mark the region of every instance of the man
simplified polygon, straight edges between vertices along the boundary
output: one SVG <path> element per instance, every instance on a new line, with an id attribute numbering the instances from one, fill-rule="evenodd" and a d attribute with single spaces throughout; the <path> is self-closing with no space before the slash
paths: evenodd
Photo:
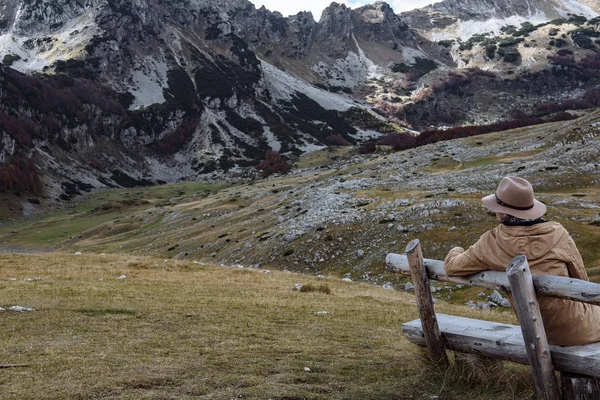
<path id="1" fill-rule="evenodd" d="M 459 247 L 453 248 L 446 257 L 444 267 L 448 276 L 464 276 L 487 270 L 505 271 L 507 265 L 516 255 L 526 254 L 532 274 L 544 274 L 569 277 L 584 280 L 588 278 L 581 256 L 573 240 L 563 226 L 557 222 L 548 222 L 542 218 L 546 211 L 546 206 L 534 198 L 533 188 L 527 180 L 517 177 L 507 177 L 502 179 L 495 193 L 481 199 L 488 210 L 496 213 L 500 225 L 493 229 L 484 233 L 479 240 L 466 251 Z M 549 344 L 559 345 L 578 345 L 600 341 L 600 306 L 544 296 L 537 296 Z M 508 296 L 512 304 L 512 296 Z"/>

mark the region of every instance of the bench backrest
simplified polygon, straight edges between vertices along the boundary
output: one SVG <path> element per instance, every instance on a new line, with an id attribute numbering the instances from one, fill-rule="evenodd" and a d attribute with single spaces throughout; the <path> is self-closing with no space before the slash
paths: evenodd
<path id="1" fill-rule="evenodd" d="M 532 274 L 533 282 L 537 294 L 600 305 L 600 284 L 572 278 L 546 275 L 538 275 Z M 440 281 L 506 291 L 511 291 L 507 273 L 498 271 L 486 271 L 465 277 L 450 277 L 445 273 L 443 261 L 431 259 L 423 259 L 429 279 Z M 407 255 L 390 253 L 386 258 L 387 267 L 390 271 L 407 275 L 411 275 Z"/>

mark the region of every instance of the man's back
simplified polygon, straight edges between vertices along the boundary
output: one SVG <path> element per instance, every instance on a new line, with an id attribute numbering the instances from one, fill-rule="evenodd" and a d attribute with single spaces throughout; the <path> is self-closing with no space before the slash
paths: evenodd
<path id="1" fill-rule="evenodd" d="M 526 254 L 532 274 L 545 274 L 571 277 L 584 280 L 588 279 L 583 262 L 574 242 L 562 225 L 556 222 L 544 222 L 529 226 L 508 226 L 501 224 L 492 230 L 484 233 L 478 242 L 465 251 L 460 248 L 453 249 L 446 258 L 444 267 L 448 275 L 463 276 L 489 269 L 503 271 L 512 258 L 520 254 Z M 541 311 L 549 342 L 553 344 L 572 345 L 600 341 L 600 307 L 587 304 L 554 298 L 538 296 Z"/>

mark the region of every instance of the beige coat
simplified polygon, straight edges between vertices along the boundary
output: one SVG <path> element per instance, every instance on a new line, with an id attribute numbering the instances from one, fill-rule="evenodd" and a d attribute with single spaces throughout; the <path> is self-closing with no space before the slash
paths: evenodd
<path id="1" fill-rule="evenodd" d="M 516 255 L 523 254 L 527 256 L 532 274 L 544 274 L 569 277 L 585 280 L 588 278 L 581 256 L 574 242 L 564 227 L 556 222 L 545 222 L 528 227 L 500 225 L 482 235 L 478 242 L 465 251 L 459 247 L 452 249 L 446 257 L 444 267 L 447 274 L 451 276 L 464 276 L 487 270 L 505 271 L 507 265 Z M 543 296 L 537 296 L 549 343 L 560 345 L 577 345 L 600 341 L 600 307 L 584 303 Z"/>

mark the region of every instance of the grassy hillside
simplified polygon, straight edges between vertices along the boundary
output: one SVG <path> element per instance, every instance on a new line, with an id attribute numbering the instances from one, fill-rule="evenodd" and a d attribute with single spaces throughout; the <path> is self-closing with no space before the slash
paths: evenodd
<path id="1" fill-rule="evenodd" d="M 177 398 L 228 399 L 234 398 L 257 399 L 500 399 L 529 398 L 532 392 L 527 369 L 509 365 L 483 383 L 482 374 L 455 370 L 440 372 L 428 365 L 420 350 L 405 339 L 400 330 L 401 323 L 418 317 L 416 307 L 410 295 L 365 284 L 348 283 L 335 278 L 321 279 L 283 272 L 204 266 L 189 262 L 126 256 L 44 254 L 46 255 L 0 255 L 0 307 L 17 305 L 36 308 L 33 312 L 0 311 L 0 364 L 27 364 L 20 368 L 0 369 L 0 390 L 3 399 Z M 483 313 L 439 302 L 437 311 L 513 323 L 512 312 Z M 327 286 L 331 293 L 293 291 L 295 283 Z"/>
<path id="2" fill-rule="evenodd" d="M 411 239 L 421 239 L 426 257 L 440 259 L 455 245 L 468 246 L 497 222 L 481 205 L 480 198 L 493 192 L 503 176 L 519 175 L 532 181 L 539 199 L 549 205 L 547 218 L 561 222 L 568 228 L 577 243 L 592 278 L 600 277 L 600 168 L 600 113 L 596 112 L 574 121 L 555 123 L 439 143 L 393 154 L 384 148 L 372 155 L 359 155 L 349 148 L 331 149 L 309 154 L 300 160 L 291 174 L 245 183 L 179 183 L 160 187 L 107 191 L 89 195 L 76 206 L 33 219 L 0 223 L 0 249 L 14 248 L 71 252 L 147 255 L 180 260 L 197 260 L 226 265 L 243 264 L 315 274 L 324 273 L 369 280 L 381 284 L 389 281 L 401 285 L 403 278 L 386 275 L 384 261 L 388 252 L 401 252 Z M 22 198 L 22 207 L 34 207 Z"/>

